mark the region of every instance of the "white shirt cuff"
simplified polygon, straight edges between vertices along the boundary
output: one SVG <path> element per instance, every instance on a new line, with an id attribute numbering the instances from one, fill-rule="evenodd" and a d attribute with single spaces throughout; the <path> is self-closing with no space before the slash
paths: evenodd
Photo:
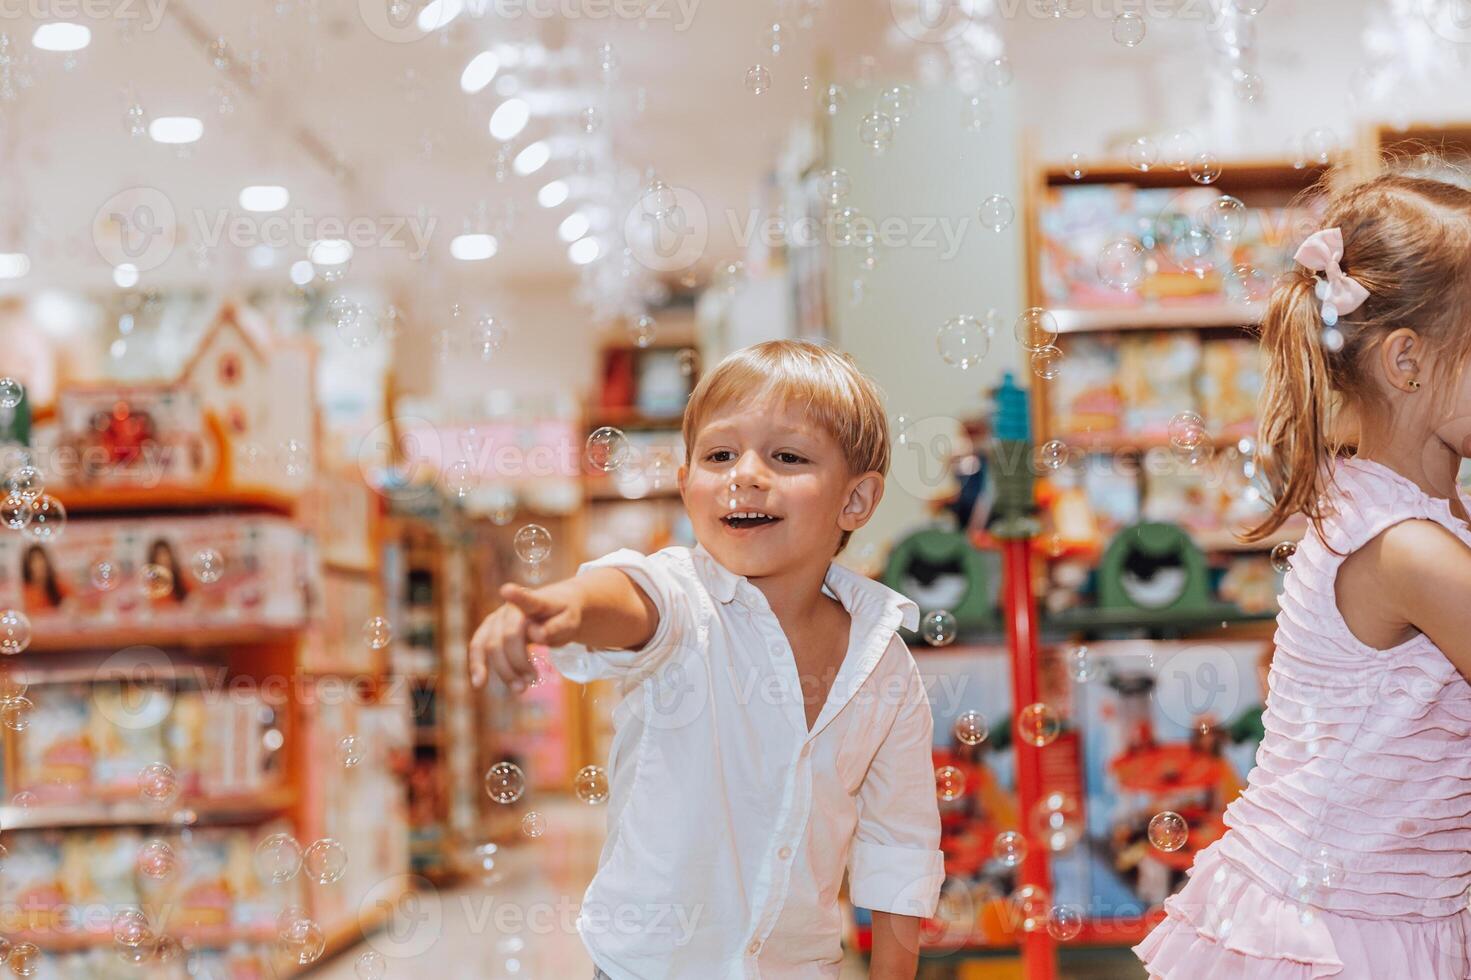
<path id="1" fill-rule="evenodd" d="M 944 877 L 943 852 L 878 844 L 859 840 L 854 842 L 849 871 L 850 900 L 854 906 L 876 911 L 927 918 L 934 915 Z"/>

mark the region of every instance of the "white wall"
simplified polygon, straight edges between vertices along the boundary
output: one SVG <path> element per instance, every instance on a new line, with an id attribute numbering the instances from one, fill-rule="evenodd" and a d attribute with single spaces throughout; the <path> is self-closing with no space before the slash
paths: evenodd
<path id="1" fill-rule="evenodd" d="M 939 470 L 947 449 L 959 448 L 958 420 L 981 415 L 986 391 L 1018 360 L 1010 326 L 1021 307 L 1023 282 L 1021 200 L 1012 92 L 1002 90 L 989 97 L 991 121 L 979 130 L 966 127 L 965 99 L 955 90 L 914 86 L 917 108 L 900 125 L 890 148 L 877 156 L 858 142 L 859 119 L 872 109 L 879 88 L 855 89 L 829 129 L 829 162 L 850 174 L 852 203 L 882 226 L 886 218 L 904 218 L 911 238 L 899 247 L 878 246 L 879 266 L 868 275 L 863 302 L 851 303 L 850 284 L 859 273 L 860 252 L 854 248 L 834 249 L 830 299 L 836 346 L 849 352 L 886 392 L 891 423 L 901 414 L 915 424 L 905 445 L 895 445 L 885 499 L 873 521 L 850 544 L 847 559 L 861 566 L 871 541 L 880 555 L 895 538 L 927 518 L 930 498 L 948 495 L 955 484 Z M 994 307 L 1005 325 L 993 339 L 990 354 L 981 365 L 963 371 L 940 360 L 935 335 L 947 319 L 962 314 L 983 316 Z M 990 193 L 1005 196 L 1017 211 L 1011 226 L 998 233 L 980 224 L 977 209 Z"/>

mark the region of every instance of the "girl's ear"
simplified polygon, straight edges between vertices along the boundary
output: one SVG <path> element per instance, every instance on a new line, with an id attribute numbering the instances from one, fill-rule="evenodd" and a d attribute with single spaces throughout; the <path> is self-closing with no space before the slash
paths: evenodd
<path id="1" fill-rule="evenodd" d="M 883 475 L 876 471 L 869 471 L 851 481 L 848 490 L 845 504 L 839 516 L 839 527 L 846 531 L 854 531 L 866 524 L 872 516 L 883 496 L 885 486 Z"/>

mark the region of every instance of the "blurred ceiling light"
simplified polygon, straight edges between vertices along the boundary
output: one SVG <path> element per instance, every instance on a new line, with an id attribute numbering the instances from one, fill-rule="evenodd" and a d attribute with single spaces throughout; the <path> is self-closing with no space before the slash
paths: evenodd
<path id="1" fill-rule="evenodd" d="M 548 209 L 557 207 L 566 201 L 570 194 L 570 189 L 565 181 L 558 179 L 548 183 L 541 188 L 538 193 L 538 203 L 543 207 Z"/>
<path id="2" fill-rule="evenodd" d="M 164 144 L 189 144 L 197 141 L 202 137 L 203 124 L 198 118 L 183 116 L 178 117 L 158 117 L 149 124 L 149 136 L 156 142 Z"/>
<path id="3" fill-rule="evenodd" d="M 544 141 L 539 140 L 527 146 L 517 154 L 513 161 L 513 169 L 518 175 L 526 176 L 538 171 L 549 161 L 551 153 L 549 145 Z"/>
<path id="4" fill-rule="evenodd" d="M 510 98 L 501 104 L 492 114 L 489 125 L 490 134 L 499 141 L 507 142 L 518 136 L 528 123 L 530 115 L 529 105 L 523 100 L 518 98 Z"/>
<path id="5" fill-rule="evenodd" d="M 239 195 L 239 204 L 242 209 L 254 212 L 272 212 L 281 210 L 287 206 L 290 199 L 289 192 L 285 187 L 277 185 L 252 185 L 242 189 Z"/>
<path id="6" fill-rule="evenodd" d="M 463 92 L 474 94 L 483 90 L 495 77 L 500 67 L 500 61 L 494 52 L 487 50 L 475 56 L 466 66 L 461 77 L 460 84 Z"/>
<path id="7" fill-rule="evenodd" d="M 431 0 L 419 12 L 416 23 L 419 30 L 428 33 L 446 27 L 464 11 L 464 0 Z"/>
<path id="8" fill-rule="evenodd" d="M 310 261 L 303 259 L 293 263 L 290 268 L 290 278 L 293 284 L 300 286 L 304 286 L 311 282 L 315 276 L 315 269 Z"/>
<path id="9" fill-rule="evenodd" d="M 91 32 L 86 26 L 67 22 L 53 22 L 40 25 L 35 31 L 32 38 L 33 45 L 40 50 L 56 52 L 72 52 L 86 48 L 90 44 Z"/>
<path id="10" fill-rule="evenodd" d="M 478 261 L 492 258 L 498 251 L 498 244 L 494 236 L 482 233 L 470 233 L 457 236 L 451 241 L 450 249 L 452 257 L 461 261 Z"/>
<path id="11" fill-rule="evenodd" d="M 140 273 L 136 265 L 129 263 L 124 263 L 115 267 L 113 271 L 113 281 L 118 288 L 128 289 L 137 285 L 140 277 Z"/>
<path id="12" fill-rule="evenodd" d="M 561 222 L 558 229 L 558 234 L 562 241 L 570 243 L 582 238 L 590 230 L 590 222 L 586 214 L 579 211 L 570 215 Z"/>
<path id="13" fill-rule="evenodd" d="M 601 253 L 601 249 L 596 238 L 581 238 L 570 245 L 568 249 L 569 258 L 575 265 L 585 265 L 597 259 Z"/>
<path id="14" fill-rule="evenodd" d="M 354 251 L 351 243 L 343 239 L 323 239 L 314 241 L 309 246 L 307 252 L 308 260 L 316 267 L 340 265 L 349 262 Z"/>
<path id="15" fill-rule="evenodd" d="M 29 257 L 23 253 L 0 253 L 0 279 L 15 279 L 24 277 L 30 271 L 31 265 Z"/>

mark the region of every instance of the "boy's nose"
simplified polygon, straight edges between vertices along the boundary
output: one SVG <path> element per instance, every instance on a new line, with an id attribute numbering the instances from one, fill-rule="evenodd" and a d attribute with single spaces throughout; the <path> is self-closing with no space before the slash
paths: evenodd
<path id="1" fill-rule="evenodd" d="M 767 482 L 766 470 L 757 453 L 748 451 L 740 456 L 732 472 L 732 480 L 742 486 L 761 487 Z"/>

